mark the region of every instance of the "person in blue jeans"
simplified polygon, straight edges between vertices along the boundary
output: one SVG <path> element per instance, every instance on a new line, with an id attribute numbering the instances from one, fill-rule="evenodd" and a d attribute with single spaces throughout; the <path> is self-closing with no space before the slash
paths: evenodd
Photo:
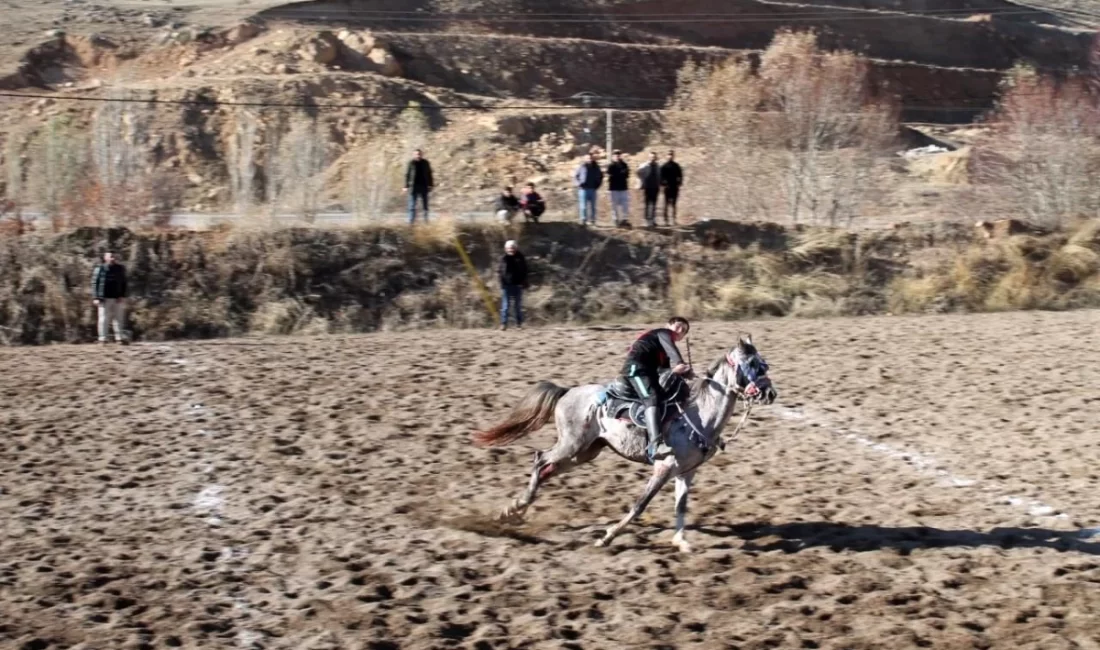
<path id="1" fill-rule="evenodd" d="M 582 225 L 589 223 L 595 225 L 596 221 L 597 191 L 603 183 L 603 172 L 591 153 L 585 155 L 585 160 L 576 170 L 574 174 L 574 181 L 578 190 L 580 221 Z"/>
<path id="2" fill-rule="evenodd" d="M 423 220 L 427 224 L 429 209 L 429 195 L 434 187 L 431 165 L 423 156 L 422 150 L 418 149 L 414 152 L 413 159 L 409 162 L 406 172 L 404 192 L 408 194 L 408 217 L 410 225 L 416 222 L 416 206 L 418 197 L 423 205 L 424 215 Z"/>
<path id="3" fill-rule="evenodd" d="M 502 291 L 501 306 L 501 331 L 506 330 L 508 326 L 508 318 L 510 311 L 510 303 L 514 303 L 514 316 L 517 328 L 522 329 L 523 322 L 522 303 L 523 292 L 528 286 L 528 270 L 524 255 L 519 251 L 515 240 L 508 240 L 505 245 L 505 253 L 500 262 L 499 269 L 499 277 Z"/>

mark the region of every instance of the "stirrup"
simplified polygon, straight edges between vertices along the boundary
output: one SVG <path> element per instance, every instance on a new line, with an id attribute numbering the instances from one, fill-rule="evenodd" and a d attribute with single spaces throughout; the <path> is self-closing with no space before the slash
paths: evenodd
<path id="1" fill-rule="evenodd" d="M 661 443 L 659 439 L 650 445 L 647 440 L 646 454 L 646 458 L 650 464 L 655 464 L 656 460 L 655 456 L 657 453 Z"/>

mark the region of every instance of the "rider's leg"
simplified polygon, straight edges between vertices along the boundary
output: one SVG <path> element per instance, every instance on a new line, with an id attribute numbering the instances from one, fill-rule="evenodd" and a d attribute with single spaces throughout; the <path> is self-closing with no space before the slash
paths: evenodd
<path id="1" fill-rule="evenodd" d="M 647 458 L 652 462 L 656 453 L 657 447 L 660 441 L 660 422 L 658 408 L 658 396 L 657 391 L 659 384 L 646 375 L 631 376 L 631 382 L 645 408 L 644 413 L 647 432 Z"/>

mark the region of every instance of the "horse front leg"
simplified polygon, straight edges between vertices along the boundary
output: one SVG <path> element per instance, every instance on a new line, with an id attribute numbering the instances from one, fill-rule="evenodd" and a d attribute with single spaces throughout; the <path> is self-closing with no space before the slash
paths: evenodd
<path id="1" fill-rule="evenodd" d="M 654 474 L 648 482 L 642 495 L 624 518 L 619 522 L 608 529 L 603 538 L 596 542 L 596 547 L 605 547 L 628 525 L 642 513 L 652 499 L 668 481 L 672 475 L 673 463 L 658 463 L 654 468 Z"/>
<path id="2" fill-rule="evenodd" d="M 692 548 L 685 538 L 685 525 L 689 496 L 694 476 L 693 471 L 676 478 L 675 483 L 676 500 L 675 505 L 676 529 L 672 542 L 682 553 L 692 553 Z"/>

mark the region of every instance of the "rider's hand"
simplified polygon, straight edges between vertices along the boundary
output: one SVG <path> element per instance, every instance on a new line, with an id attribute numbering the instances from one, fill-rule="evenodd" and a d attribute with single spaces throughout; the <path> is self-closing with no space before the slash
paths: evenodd
<path id="1" fill-rule="evenodd" d="M 674 374 L 683 374 L 691 370 L 689 365 L 682 363 L 671 369 Z"/>

